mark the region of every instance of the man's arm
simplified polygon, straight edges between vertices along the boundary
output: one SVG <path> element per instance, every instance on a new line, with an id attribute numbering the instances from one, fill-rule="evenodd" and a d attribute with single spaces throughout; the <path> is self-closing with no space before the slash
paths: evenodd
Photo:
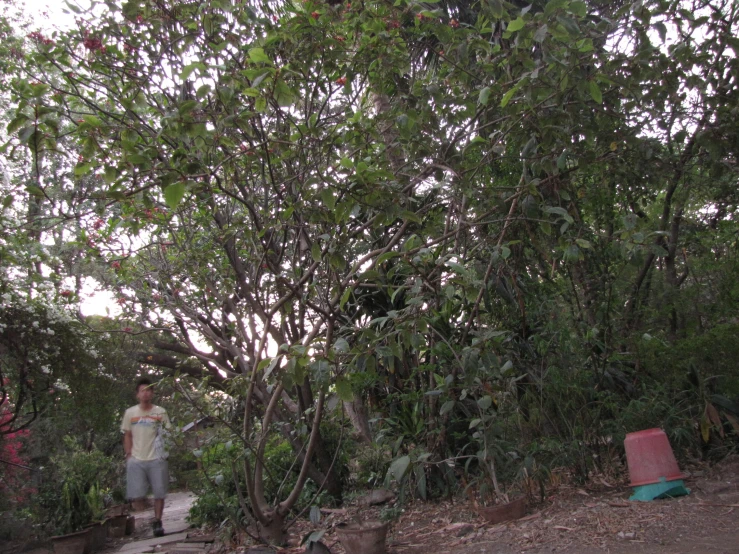
<path id="1" fill-rule="evenodd" d="M 131 455 L 133 443 L 132 438 L 132 431 L 124 431 L 123 443 L 125 456 L 127 460 Z"/>

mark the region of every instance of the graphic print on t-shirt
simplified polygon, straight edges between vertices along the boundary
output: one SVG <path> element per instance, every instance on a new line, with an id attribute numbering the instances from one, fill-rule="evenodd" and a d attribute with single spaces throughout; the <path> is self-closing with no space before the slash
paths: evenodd
<path id="1" fill-rule="evenodd" d="M 131 425 L 153 426 L 161 423 L 163 418 L 161 414 L 150 414 L 139 417 L 131 417 Z"/>

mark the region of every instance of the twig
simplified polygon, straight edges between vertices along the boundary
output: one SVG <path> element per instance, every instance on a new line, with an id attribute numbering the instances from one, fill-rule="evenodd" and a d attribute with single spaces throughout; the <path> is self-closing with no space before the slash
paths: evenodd
<path id="1" fill-rule="evenodd" d="M 733 504 L 715 503 L 699 502 L 699 506 L 723 507 L 735 508 L 739 507 L 739 504 Z"/>

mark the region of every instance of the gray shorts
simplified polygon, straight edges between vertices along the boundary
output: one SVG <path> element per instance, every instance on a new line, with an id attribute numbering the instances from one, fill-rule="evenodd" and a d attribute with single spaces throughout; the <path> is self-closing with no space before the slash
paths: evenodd
<path id="1" fill-rule="evenodd" d="M 169 480 L 167 460 L 156 460 L 144 461 L 129 457 L 127 461 L 127 495 L 128 499 L 137 499 L 146 497 L 150 486 L 155 499 L 164 499 L 167 493 Z"/>

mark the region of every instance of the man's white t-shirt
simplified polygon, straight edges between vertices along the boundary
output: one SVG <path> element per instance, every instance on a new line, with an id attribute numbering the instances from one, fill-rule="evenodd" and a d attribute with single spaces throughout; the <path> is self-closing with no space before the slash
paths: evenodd
<path id="1" fill-rule="evenodd" d="M 161 430 L 171 428 L 168 416 L 164 408 L 154 405 L 148 410 L 143 410 L 137 405 L 127 409 L 124 415 L 121 427 L 122 432 L 131 431 L 133 445 L 131 454 L 133 458 L 143 461 L 162 459 L 162 452 L 158 452 L 155 443 L 158 434 L 161 435 Z"/>

